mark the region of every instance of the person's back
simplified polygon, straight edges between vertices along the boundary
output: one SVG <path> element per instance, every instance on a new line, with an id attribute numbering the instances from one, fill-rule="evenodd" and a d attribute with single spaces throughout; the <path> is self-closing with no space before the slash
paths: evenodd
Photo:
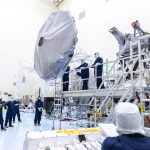
<path id="1" fill-rule="evenodd" d="M 1 99 L 0 101 L 0 116 L 2 116 L 3 103 L 4 103 Z"/>
<path id="2" fill-rule="evenodd" d="M 102 80 L 103 76 L 102 78 L 103 70 L 103 58 L 100 57 L 98 52 L 95 53 L 95 57 L 96 61 L 95 59 L 93 66 L 92 64 L 92 68 L 94 68 L 94 75 L 96 78 L 96 84 L 97 88 L 99 88 L 102 82 Z M 104 88 L 104 84 L 100 87 L 103 88 Z"/>
<path id="3" fill-rule="evenodd" d="M 63 76 L 63 82 L 65 82 L 69 81 L 69 75 L 70 67 L 68 66 Z"/>
<path id="4" fill-rule="evenodd" d="M 82 83 L 82 90 L 88 90 L 88 84 L 89 74 L 89 70 L 88 63 L 85 62 L 85 60 L 81 60 L 81 65 L 75 69 L 81 69 L 81 72 L 77 72 L 77 75 L 81 77 L 82 80 L 83 78 Z"/>
<path id="5" fill-rule="evenodd" d="M 62 78 L 63 86 L 63 91 L 68 91 L 69 89 L 69 76 L 70 66 L 67 66 L 67 68 Z"/>
<path id="6" fill-rule="evenodd" d="M 37 111 L 39 111 L 39 108 L 43 108 L 43 101 L 42 103 L 41 99 L 38 99 L 35 103 L 36 112 Z"/>
<path id="7" fill-rule="evenodd" d="M 108 137 L 103 143 L 103 145 L 102 150 L 150 150 L 150 137 L 145 137 L 144 135 L 138 134 L 133 134 L 125 135 L 126 134 L 115 137 Z"/>
<path id="8" fill-rule="evenodd" d="M 89 77 L 89 68 L 86 67 L 88 67 L 88 63 L 84 63 L 83 65 L 82 63 L 82 67 L 83 67 L 81 71 L 81 75 L 82 79 L 90 78 Z M 84 70 L 84 68 L 85 68 L 85 69 Z"/>
<path id="9" fill-rule="evenodd" d="M 105 139 L 102 145 L 102 150 L 150 150 L 150 137 L 146 137 L 145 134 L 145 132 L 141 123 L 141 115 L 137 106 L 134 104 L 126 102 L 119 103 L 115 108 L 116 122 L 116 127 L 117 131 L 119 134 L 119 136 L 115 137 L 109 137 Z"/>
<path id="10" fill-rule="evenodd" d="M 96 65 L 97 63 L 98 65 L 96 70 L 96 67 L 94 67 L 94 74 L 98 76 L 101 76 L 103 71 L 103 65 L 99 65 L 102 63 L 103 63 L 103 59 L 100 57 L 99 57 L 95 60 L 94 64 Z M 97 69 L 97 73 L 96 71 Z"/>
<path id="11" fill-rule="evenodd" d="M 39 96 L 37 100 L 35 103 L 35 110 L 36 108 L 34 122 L 35 126 L 37 126 L 37 122 L 39 126 L 40 124 L 41 119 L 43 108 L 43 102 Z"/>
<path id="12" fill-rule="evenodd" d="M 12 121 L 14 110 L 13 97 L 10 97 L 13 95 L 7 95 L 9 96 L 9 100 L 8 100 L 6 105 L 7 107 L 7 109 L 5 121 L 5 127 L 7 127 L 7 123 L 9 122 L 9 127 L 13 127 L 12 122 Z"/>
<path id="13" fill-rule="evenodd" d="M 14 108 L 15 110 L 19 110 L 19 107 L 21 104 L 19 100 L 14 100 L 13 105 L 14 103 Z"/>
<path id="14" fill-rule="evenodd" d="M 0 99 L 0 123 L 1 125 L 1 121 L 3 120 L 3 109 L 4 101 L 3 103 L 2 99 Z"/>
<path id="15" fill-rule="evenodd" d="M 8 101 L 7 105 L 6 103 L 7 109 L 7 111 L 13 112 L 14 108 L 14 105 L 12 101 Z"/>

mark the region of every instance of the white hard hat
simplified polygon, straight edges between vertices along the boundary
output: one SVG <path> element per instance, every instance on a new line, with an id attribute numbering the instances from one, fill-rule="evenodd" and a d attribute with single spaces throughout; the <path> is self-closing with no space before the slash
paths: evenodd
<path id="1" fill-rule="evenodd" d="M 145 131 L 144 131 L 142 126 L 141 117 L 138 107 L 134 104 L 126 102 L 119 103 L 115 108 L 116 118 L 116 124 L 117 130 L 119 134 L 131 134 L 138 133 L 144 135 L 145 135 Z"/>

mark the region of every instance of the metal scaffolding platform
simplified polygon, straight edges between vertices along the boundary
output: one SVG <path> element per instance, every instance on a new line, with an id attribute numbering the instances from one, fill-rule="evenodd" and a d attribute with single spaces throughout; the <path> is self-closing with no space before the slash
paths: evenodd
<path id="1" fill-rule="evenodd" d="M 70 91 L 62 92 L 62 94 L 63 98 L 74 97 L 91 97 L 95 96 L 101 98 L 105 98 L 105 97 L 110 91 L 110 89 L 98 89 L 96 90 L 86 90 L 74 91 Z M 125 90 L 126 92 L 127 88 L 122 88 L 124 89 L 120 89 L 114 90 L 115 92 L 113 96 L 113 97 L 118 98 L 122 97 L 122 96 Z"/>
<path id="2" fill-rule="evenodd" d="M 58 107 L 63 110 L 64 107 L 67 107 L 69 109 L 65 113 L 68 113 L 69 118 L 74 118 L 78 121 L 86 119 L 86 124 L 90 123 L 95 126 L 100 122 L 114 122 L 114 109 L 116 104 L 122 102 L 132 102 L 136 103 L 137 97 L 136 92 L 138 92 L 141 99 L 145 98 L 144 97 L 144 89 L 149 87 L 145 84 L 143 86 L 143 80 L 145 80 L 144 73 L 147 65 L 148 67 L 150 60 L 149 55 L 150 57 L 149 45 L 142 46 L 143 40 L 150 40 L 150 35 L 142 35 L 144 36 L 135 37 L 134 42 L 136 41 L 137 49 L 133 48 L 133 40 L 128 40 L 120 51 L 115 61 L 107 62 L 102 63 L 104 64 L 97 64 L 105 66 L 108 65 L 110 66 L 109 71 L 103 70 L 103 76 L 99 77 L 93 76 L 88 77 L 89 85 L 89 90 L 81 90 L 82 80 L 78 80 L 70 78 L 69 83 L 69 91 L 60 91 L 61 107 Z M 102 78 L 102 82 L 98 89 L 96 87 L 96 78 Z M 64 113 L 60 111 L 57 111 L 57 113 L 60 112 L 60 119 L 63 120 Z M 123 55 L 126 50 L 127 53 L 127 47 L 129 47 L 127 56 Z M 68 74 L 71 74 L 77 70 L 71 70 Z M 104 89 L 101 88 L 103 84 L 106 85 Z M 87 67 L 91 70 L 91 65 Z M 60 83 L 62 88 L 63 83 Z M 72 75 L 69 76 L 72 77 Z M 82 123 L 83 126 L 83 120 Z"/>

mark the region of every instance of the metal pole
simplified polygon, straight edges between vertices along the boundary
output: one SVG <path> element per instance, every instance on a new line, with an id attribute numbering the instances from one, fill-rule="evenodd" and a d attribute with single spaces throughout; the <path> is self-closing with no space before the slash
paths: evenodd
<path id="1" fill-rule="evenodd" d="M 131 68 L 131 86 L 132 90 L 131 88 L 132 93 L 131 94 L 133 98 L 133 87 L 134 89 L 133 80 L 133 66 L 134 68 L 133 63 L 133 51 L 132 42 L 130 40 L 130 54 Z M 130 96 L 129 99 L 130 101 Z M 136 63 L 135 62 L 135 64 L 136 64 Z"/>
<path id="2" fill-rule="evenodd" d="M 108 59 L 106 59 L 106 78 L 108 81 L 110 85 L 109 79 L 109 75 L 108 72 L 109 72 L 108 65 Z"/>
<path id="3" fill-rule="evenodd" d="M 123 58 L 122 63 L 123 63 L 122 66 L 123 64 L 123 85 L 125 88 L 125 78 L 126 74 L 124 74 L 125 73 L 127 72 L 125 70 L 124 67 L 125 62 Z"/>
<path id="4" fill-rule="evenodd" d="M 97 120 L 96 116 L 97 108 L 97 103 L 96 105 L 97 100 L 95 96 L 94 101 L 94 125 L 96 128 L 96 120 Z"/>
<path id="5" fill-rule="evenodd" d="M 130 61 L 132 62 L 131 65 L 131 85 L 133 89 L 133 53 L 132 42 L 130 40 Z"/>
<path id="6" fill-rule="evenodd" d="M 54 119 L 55 116 L 53 114 L 53 123 L 52 130 L 55 130 L 55 117 Z"/>
<path id="7" fill-rule="evenodd" d="M 60 118 L 60 125 L 59 129 L 61 130 L 61 125 L 62 115 L 63 103 L 63 95 L 61 93 L 61 102 L 60 109 L 61 107 Z"/>
<path id="8" fill-rule="evenodd" d="M 139 69 L 140 83 L 140 95 L 142 101 L 142 67 L 141 54 L 141 46 L 140 39 L 138 39 L 138 44 L 139 56 L 138 55 L 139 63 Z"/>
<path id="9" fill-rule="evenodd" d="M 39 96 L 40 98 L 41 89 L 39 86 Z"/>
<path id="10" fill-rule="evenodd" d="M 97 88 L 97 82 L 98 78 L 97 73 L 97 66 L 99 65 L 95 64 L 95 79 L 96 83 L 95 81 L 96 85 L 95 88 L 96 90 L 100 87 Z"/>
<path id="11" fill-rule="evenodd" d="M 108 66 L 109 68 L 108 63 L 108 59 L 106 59 L 106 76 L 108 80 L 108 73 L 109 71 Z"/>
<path id="12" fill-rule="evenodd" d="M 55 105 L 56 93 L 56 77 L 55 80 L 55 86 L 54 99 L 54 110 L 53 119 L 53 123 L 52 130 L 55 130 Z"/>

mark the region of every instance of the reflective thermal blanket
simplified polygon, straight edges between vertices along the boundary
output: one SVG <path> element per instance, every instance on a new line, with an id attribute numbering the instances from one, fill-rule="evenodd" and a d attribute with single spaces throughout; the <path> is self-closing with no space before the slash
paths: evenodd
<path id="1" fill-rule="evenodd" d="M 34 56 L 34 66 L 39 76 L 45 80 L 48 80 L 56 78 L 62 75 L 70 61 L 73 56 L 76 43 L 77 43 L 77 31 L 74 19 L 70 14 L 69 12 L 65 11 L 60 11 L 56 12 L 53 12 L 48 18 L 43 25 L 39 32 L 36 44 Z"/>

